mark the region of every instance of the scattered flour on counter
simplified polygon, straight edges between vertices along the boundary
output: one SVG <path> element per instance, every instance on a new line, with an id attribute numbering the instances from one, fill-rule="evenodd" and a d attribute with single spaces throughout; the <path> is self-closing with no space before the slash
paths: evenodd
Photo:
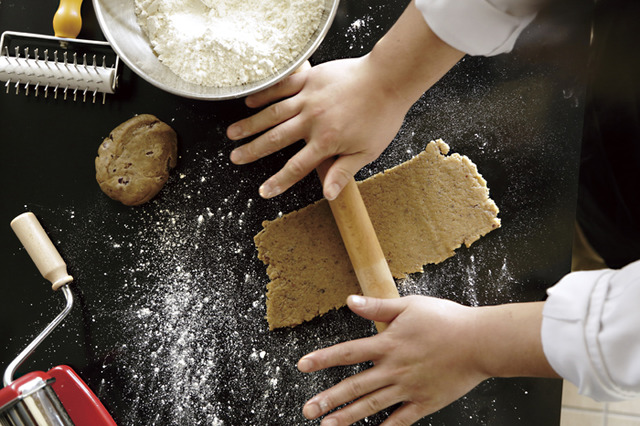
<path id="1" fill-rule="evenodd" d="M 371 36 L 370 26 L 372 25 L 373 19 L 371 15 L 367 15 L 353 21 L 347 29 L 345 36 L 347 38 L 349 49 L 351 50 L 357 47 L 357 48 L 363 49 L 363 41 L 369 39 Z"/>
<path id="2" fill-rule="evenodd" d="M 264 213 L 270 202 L 247 196 L 254 183 L 239 179 L 231 186 L 226 179 L 215 179 L 217 167 L 229 168 L 225 158 L 219 161 L 204 152 L 190 155 L 199 159 L 170 178 L 166 192 L 142 208 L 123 212 L 105 207 L 111 201 L 103 197 L 91 208 L 65 210 L 68 222 L 51 231 L 70 240 L 60 245 L 77 283 L 84 283 L 82 299 L 89 313 L 87 334 L 95 339 L 92 358 L 104 380 L 97 385 L 98 396 L 116 414 L 127 413 L 116 419 L 123 426 L 140 424 L 230 426 L 296 425 L 307 424 L 300 410 L 306 399 L 369 367 L 370 363 L 331 369 L 307 375 L 297 371 L 296 362 L 303 354 L 347 340 L 369 336 L 374 332 L 373 325 L 344 308 L 295 328 L 270 332 L 264 318 L 266 271 L 256 256 L 253 239 L 262 218 L 283 215 L 277 209 Z M 431 265 L 423 275 L 415 274 L 399 285 L 402 294 L 420 294 L 450 298 L 471 305 L 485 304 L 499 295 L 504 300 L 518 294 L 519 284 L 511 274 L 512 265 L 499 246 L 479 243 L 464 256 L 456 256 L 438 265 Z M 474 416 L 488 405 L 472 398 L 462 400 L 461 417 Z M 360 424 L 380 424 L 388 414 L 382 413 L 365 420 Z M 277 207 L 290 212 L 291 206 L 284 204 Z M 487 290 L 479 282 L 493 283 Z M 501 264 L 501 270 L 487 266 Z"/>
<path id="3" fill-rule="evenodd" d="M 90 310 L 91 335 L 97 336 L 93 358 L 100 367 L 98 374 L 107 379 L 100 383 L 98 397 L 112 409 L 119 425 L 164 425 L 251 426 L 304 424 L 301 408 L 306 399 L 336 383 L 345 374 L 343 370 L 304 375 L 295 368 L 298 358 L 312 350 L 337 343 L 356 328 L 347 318 L 296 330 L 269 331 L 265 317 L 264 265 L 256 257 L 253 239 L 268 203 L 248 196 L 255 183 L 239 179 L 231 187 L 226 179 L 213 179 L 219 166 L 228 169 L 227 157 L 210 158 L 205 151 L 194 154 L 199 160 L 170 177 L 166 193 L 140 209 L 118 212 L 105 206 L 112 201 L 103 197 L 87 211 L 66 213 L 70 223 L 57 230 L 72 229 L 82 236 L 82 244 L 73 244 L 66 254 L 78 283 L 91 282 L 82 296 Z M 87 256 L 87 251 L 100 253 L 98 265 L 95 256 Z M 352 373 L 363 369 L 357 366 L 345 370 Z M 110 296 L 103 301 L 100 295 L 108 291 Z"/>
<path id="4" fill-rule="evenodd" d="M 324 10 L 325 0 L 135 0 L 135 8 L 139 25 L 150 40 L 152 47 L 160 60 L 176 74 L 186 81 L 206 86 L 219 87 L 245 84 L 265 78 L 286 66 L 301 52 L 319 26 Z"/>

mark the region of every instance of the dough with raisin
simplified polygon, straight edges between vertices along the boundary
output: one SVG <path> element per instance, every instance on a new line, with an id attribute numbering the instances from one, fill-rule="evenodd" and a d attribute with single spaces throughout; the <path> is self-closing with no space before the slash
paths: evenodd
<path id="1" fill-rule="evenodd" d="M 111 198 L 129 206 L 134 206 L 142 204 L 152 199 L 162 188 L 168 180 L 170 170 L 177 165 L 177 135 L 173 129 L 153 115 L 147 114 L 141 114 L 130 119 L 116 127 L 102 143 L 98 150 L 98 155 L 95 160 L 96 174 L 96 179 L 102 191 Z"/>

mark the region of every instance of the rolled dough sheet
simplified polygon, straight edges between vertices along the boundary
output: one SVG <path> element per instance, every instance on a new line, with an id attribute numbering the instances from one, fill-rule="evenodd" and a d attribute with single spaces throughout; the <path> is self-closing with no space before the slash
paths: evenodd
<path id="1" fill-rule="evenodd" d="M 358 183 L 364 201 L 393 276 L 404 279 L 410 273 L 423 272 L 423 265 L 441 262 L 454 254 L 454 250 L 464 244 L 468 247 L 482 236 L 499 227 L 498 208 L 490 198 L 486 182 L 469 158 L 457 154 L 447 155 L 450 147 L 440 139 L 429 143 L 424 151 L 410 160 Z M 263 221 L 263 230 L 254 237 L 259 257 L 266 265 L 270 281 L 267 285 L 267 319 L 270 329 L 297 325 L 329 311 L 344 306 L 348 295 L 362 293 L 326 199 L 322 200 L 272 221 Z"/>

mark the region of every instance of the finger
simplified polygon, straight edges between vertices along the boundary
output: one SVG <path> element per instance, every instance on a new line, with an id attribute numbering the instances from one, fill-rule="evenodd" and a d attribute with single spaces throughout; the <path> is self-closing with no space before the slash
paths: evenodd
<path id="1" fill-rule="evenodd" d="M 233 150 L 230 155 L 231 161 L 235 164 L 245 164 L 250 163 L 273 153 L 304 138 L 304 131 L 301 126 L 300 121 L 293 118 L 269 130 L 252 141 Z"/>
<path id="2" fill-rule="evenodd" d="M 314 419 L 340 406 L 349 402 L 358 400 L 371 394 L 375 394 L 380 389 L 386 389 L 392 383 L 389 377 L 382 374 L 377 369 L 373 368 L 346 379 L 329 389 L 315 396 L 306 403 L 303 408 L 303 414 L 309 419 Z M 374 397 L 368 401 L 375 406 L 380 406 L 377 411 L 387 407 L 383 404 L 390 400 L 385 394 Z M 354 415 L 365 410 L 360 406 Z"/>
<path id="3" fill-rule="evenodd" d="M 415 403 L 407 402 L 397 409 L 383 422 L 382 426 L 392 426 L 390 425 L 399 426 L 403 425 L 410 426 L 422 418 L 436 411 L 436 410 L 430 411 Z"/>
<path id="4" fill-rule="evenodd" d="M 407 298 L 402 298 L 384 299 L 355 295 L 350 295 L 347 299 L 347 304 L 352 311 L 362 317 L 374 321 L 388 323 L 394 320 L 407 306 Z"/>
<path id="5" fill-rule="evenodd" d="M 265 130 L 269 129 L 282 123 L 297 115 L 300 111 L 300 103 L 291 99 L 276 103 L 249 117 L 234 123 L 229 126 L 227 130 L 227 137 L 232 140 L 237 140 L 252 136 Z"/>
<path id="6" fill-rule="evenodd" d="M 368 361 L 377 360 L 385 351 L 380 346 L 376 339 L 377 335 L 372 337 L 362 338 L 337 344 L 333 346 L 315 351 L 306 355 L 299 360 L 298 365 L 298 369 L 302 372 L 312 372 L 331 367 L 357 364 Z"/>
<path id="7" fill-rule="evenodd" d="M 324 423 L 330 418 L 336 421 L 338 425 L 350 425 L 364 418 L 372 415 L 393 405 L 403 401 L 404 397 L 400 394 L 395 386 L 387 386 L 366 395 L 356 400 L 343 408 L 332 413 L 325 418 Z"/>
<path id="8" fill-rule="evenodd" d="M 334 200 L 351 179 L 362 167 L 368 163 L 361 154 L 351 154 L 338 157 L 334 163 L 329 168 L 323 183 L 323 190 L 325 198 L 330 201 Z"/>
<path id="9" fill-rule="evenodd" d="M 253 108 L 261 107 L 277 100 L 297 94 L 302 88 L 306 79 L 306 70 L 299 70 L 272 86 L 266 89 L 251 95 L 246 98 L 245 102 L 248 107 Z"/>
<path id="10" fill-rule="evenodd" d="M 316 168 L 325 158 L 320 155 L 312 145 L 307 144 L 297 153 L 289 159 L 282 169 L 263 183 L 259 190 L 261 197 L 266 198 L 272 198 L 284 192 L 294 184 L 299 181 Z"/>

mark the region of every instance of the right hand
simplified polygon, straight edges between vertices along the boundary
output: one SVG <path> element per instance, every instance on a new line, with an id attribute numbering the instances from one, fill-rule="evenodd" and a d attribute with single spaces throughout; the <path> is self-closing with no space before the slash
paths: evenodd
<path id="1" fill-rule="evenodd" d="M 328 368 L 372 361 L 374 366 L 344 380 L 310 399 L 303 408 L 303 414 L 311 420 L 326 414 L 323 424 L 348 425 L 398 403 L 403 403 L 384 423 L 384 425 L 410 424 L 446 406 L 462 396 L 488 377 L 559 377 L 549 364 L 542 347 L 541 332 L 544 302 L 515 303 L 470 308 L 448 300 L 424 296 L 409 296 L 390 299 L 350 296 L 347 301 L 349 309 L 366 319 L 389 324 L 385 331 L 373 336 L 345 342 L 307 354 L 298 363 L 299 371 L 309 373 Z"/>
<path id="2" fill-rule="evenodd" d="M 389 323 L 388 329 L 379 334 L 371 337 L 345 342 L 307 354 L 298 363 L 299 370 L 308 373 L 331 367 L 356 364 L 368 361 L 374 361 L 373 367 L 348 378 L 313 397 L 304 405 L 303 414 L 309 419 L 314 419 L 326 414 L 322 424 L 349 425 L 388 407 L 403 402 L 401 406 L 383 424 L 412 424 L 421 418 L 442 408 L 464 395 L 489 376 L 477 363 L 478 351 L 476 327 L 477 310 L 446 300 L 422 296 L 410 296 L 392 299 L 377 299 L 368 297 L 350 296 L 347 303 L 354 312 L 367 319 Z M 342 405 L 341 409 L 328 413 Z M 486 333 L 492 330 L 479 330 Z"/>

